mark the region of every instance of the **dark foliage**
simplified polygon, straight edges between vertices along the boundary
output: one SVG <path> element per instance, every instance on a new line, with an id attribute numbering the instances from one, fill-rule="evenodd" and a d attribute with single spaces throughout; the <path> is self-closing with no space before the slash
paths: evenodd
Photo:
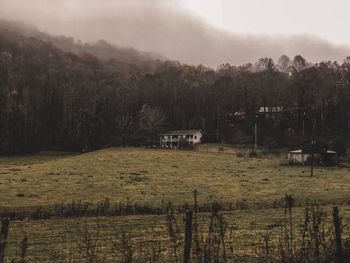
<path id="1" fill-rule="evenodd" d="M 253 122 L 258 121 L 259 142 L 266 143 L 270 147 L 291 145 L 285 138 L 309 136 L 314 129 L 316 135 L 331 138 L 335 133 L 341 136 L 350 130 L 350 58 L 340 65 L 335 62 L 323 62 L 311 65 L 300 56 L 295 57 L 293 61 L 285 57 L 277 65 L 269 58 L 260 59 L 255 65 L 249 64 L 237 67 L 226 64 L 215 70 L 201 66 L 191 66 L 170 61 L 161 62 L 143 54 L 121 50 L 102 41 L 94 45 L 86 45 L 65 37 L 56 37 L 6 22 L 0 22 L 0 151 L 15 154 L 49 149 L 54 150 L 78 150 L 85 151 L 113 145 L 117 146 L 136 145 L 153 145 L 157 143 L 157 132 L 169 129 L 201 129 L 206 131 L 206 141 L 233 141 L 252 142 Z M 255 115 L 261 107 L 283 107 L 283 112 Z M 244 117 L 236 118 L 235 112 L 245 112 Z"/>

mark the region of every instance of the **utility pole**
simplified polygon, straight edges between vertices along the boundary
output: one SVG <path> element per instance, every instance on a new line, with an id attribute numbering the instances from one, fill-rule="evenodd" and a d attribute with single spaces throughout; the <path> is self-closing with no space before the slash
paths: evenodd
<path id="1" fill-rule="evenodd" d="M 314 163 L 314 148 L 315 142 L 314 138 L 312 138 L 311 147 L 311 177 L 313 177 Z"/>
<path id="2" fill-rule="evenodd" d="M 257 132 L 257 120 L 255 120 L 254 131 L 254 146 L 256 151 L 258 146 L 257 144 L 258 142 L 257 139 L 258 141 Z"/>
<path id="3" fill-rule="evenodd" d="M 314 121 L 313 124 L 312 134 L 311 149 L 311 177 L 313 177 L 314 163 L 314 157 L 315 147 L 315 143 L 314 134 L 316 121 Z"/>
<path id="4" fill-rule="evenodd" d="M 216 139 L 218 143 L 219 141 L 219 125 L 220 113 L 218 108 L 217 113 L 217 125 L 216 129 L 217 127 L 216 132 Z"/>
<path id="5" fill-rule="evenodd" d="M 255 113 L 254 116 L 254 147 L 256 151 L 258 147 L 258 120 L 259 116 L 258 113 Z"/>
<path id="6" fill-rule="evenodd" d="M 305 119 L 306 113 L 304 110 L 303 114 L 302 125 L 302 134 L 305 135 Z"/>

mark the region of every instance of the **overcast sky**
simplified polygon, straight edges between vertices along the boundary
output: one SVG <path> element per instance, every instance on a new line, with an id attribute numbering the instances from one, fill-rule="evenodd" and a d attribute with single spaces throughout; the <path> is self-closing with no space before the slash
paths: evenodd
<path id="1" fill-rule="evenodd" d="M 226 30 L 233 32 L 257 34 L 289 35 L 296 34 L 312 34 L 339 43 L 350 43 L 350 34 L 349 30 L 350 22 L 350 0 L 182 0 L 181 4 L 196 15 L 201 17 L 209 23 Z"/>
<path id="2" fill-rule="evenodd" d="M 323 60 L 337 60 L 341 62 L 346 56 L 350 55 L 350 17 L 347 13 L 350 9 L 350 0 L 212 0 L 0 0 L 0 18 L 11 20 L 17 20 L 34 25 L 43 31 L 47 31 L 53 34 L 62 34 L 69 35 L 81 40 L 91 42 L 103 39 L 120 46 L 131 47 L 144 51 L 154 52 L 168 58 L 191 64 L 203 64 L 215 67 L 220 64 L 228 62 L 236 65 L 255 61 L 261 57 L 271 57 L 276 59 L 284 53 L 292 57 L 301 54 L 311 61 L 315 62 Z"/>

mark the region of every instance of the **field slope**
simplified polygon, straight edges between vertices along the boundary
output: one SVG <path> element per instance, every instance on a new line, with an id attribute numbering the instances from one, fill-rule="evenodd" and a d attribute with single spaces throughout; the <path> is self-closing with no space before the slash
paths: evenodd
<path id="1" fill-rule="evenodd" d="M 192 202 L 193 190 L 197 189 L 199 193 L 199 203 L 206 203 L 213 200 L 225 202 L 233 202 L 240 201 L 259 206 L 270 204 L 284 196 L 285 192 L 291 194 L 299 201 L 312 200 L 317 200 L 325 204 L 346 203 L 350 189 L 350 168 L 317 168 L 314 177 L 309 176 L 309 167 L 292 167 L 279 165 L 283 157 L 265 156 L 252 158 L 238 157 L 234 154 L 170 150 L 131 148 L 112 148 L 79 155 L 39 155 L 19 157 L 0 158 L 0 207 L 9 207 L 13 208 L 64 203 L 80 200 L 95 203 L 105 198 L 109 198 L 113 202 L 124 202 L 128 199 L 131 203 L 158 205 L 163 201 L 171 201 L 177 204 Z"/>

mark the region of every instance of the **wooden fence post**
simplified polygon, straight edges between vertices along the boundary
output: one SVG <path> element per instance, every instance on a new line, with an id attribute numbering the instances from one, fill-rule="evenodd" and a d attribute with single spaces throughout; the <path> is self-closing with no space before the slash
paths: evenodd
<path id="1" fill-rule="evenodd" d="M 7 239 L 9 228 L 9 220 L 6 218 L 1 219 L 2 223 L 0 235 L 0 263 L 2 263 L 4 262 L 5 252 L 6 247 Z"/>
<path id="2" fill-rule="evenodd" d="M 342 262 L 342 245 L 341 234 L 341 230 L 339 214 L 338 207 L 333 207 L 333 220 L 335 233 L 336 249 L 337 258 L 337 262 Z"/>
<path id="3" fill-rule="evenodd" d="M 184 248 L 183 259 L 183 263 L 189 263 L 190 261 L 190 256 L 192 237 L 192 222 L 193 214 L 192 210 L 190 210 L 186 212 L 186 217 L 185 236 Z"/>

